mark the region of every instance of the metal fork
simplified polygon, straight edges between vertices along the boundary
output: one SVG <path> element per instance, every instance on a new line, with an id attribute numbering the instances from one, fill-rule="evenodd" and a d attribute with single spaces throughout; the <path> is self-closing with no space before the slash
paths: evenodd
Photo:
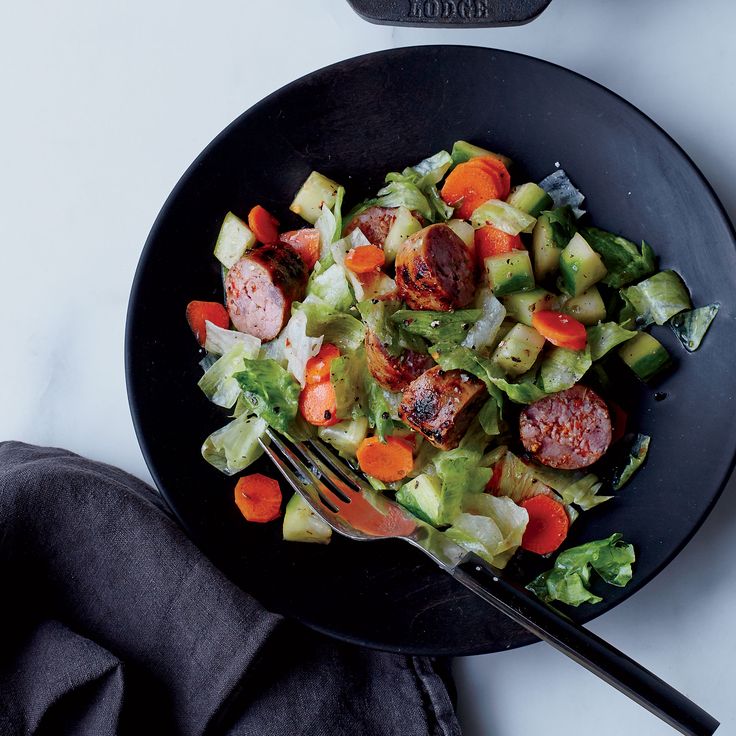
<path id="1" fill-rule="evenodd" d="M 439 531 L 417 519 L 400 506 L 372 488 L 366 481 L 319 440 L 289 443 L 269 429 L 261 445 L 288 483 L 333 530 L 351 539 L 362 541 L 394 538 L 403 539 L 423 551 L 456 580 L 517 623 L 583 666 L 682 733 L 691 736 L 711 736 L 720 723 L 694 703 L 633 660 L 588 630 L 555 612 L 526 590 L 503 577 L 503 573 L 453 542 Z"/>

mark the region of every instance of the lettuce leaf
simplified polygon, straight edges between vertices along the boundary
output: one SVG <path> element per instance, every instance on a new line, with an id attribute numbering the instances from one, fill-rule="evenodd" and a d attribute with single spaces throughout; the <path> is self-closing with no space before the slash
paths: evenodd
<path id="1" fill-rule="evenodd" d="M 345 311 L 349 309 L 355 300 L 344 270 L 341 266 L 334 263 L 324 270 L 318 262 L 309 280 L 306 292 L 307 298 L 313 296 L 337 311 Z"/>
<path id="2" fill-rule="evenodd" d="M 460 343 L 465 340 L 472 326 L 484 315 L 480 309 L 466 309 L 449 312 L 431 311 L 432 310 L 420 311 L 401 309 L 390 316 L 391 322 L 399 326 L 405 331 L 425 338 L 432 343 Z"/>
<path id="3" fill-rule="evenodd" d="M 494 346 L 501 325 L 506 315 L 506 310 L 504 306 L 494 295 L 491 289 L 483 286 L 476 296 L 475 304 L 476 308 L 481 310 L 481 316 L 472 326 L 462 342 L 463 346 L 476 351 L 483 351 Z"/>
<path id="4" fill-rule="evenodd" d="M 234 375 L 246 397 L 252 406 L 251 411 L 262 418 L 272 427 L 278 431 L 286 433 L 292 430 L 297 415 L 300 387 L 295 378 L 276 361 L 268 359 L 244 360 L 244 369 Z"/>
<path id="5" fill-rule="evenodd" d="M 236 404 L 241 390 L 238 382 L 234 377 L 237 372 L 243 369 L 245 361 L 250 353 L 249 347 L 244 342 L 237 342 L 208 368 L 198 382 L 199 387 L 210 401 L 225 408 L 231 408 Z"/>
<path id="6" fill-rule="evenodd" d="M 690 297 L 686 287 L 679 275 L 673 271 L 667 270 L 660 272 L 636 285 L 622 290 L 621 295 L 627 304 L 631 305 L 637 315 L 637 324 L 645 327 L 653 323 L 662 325 L 677 314 L 692 307 Z"/>
<path id="7" fill-rule="evenodd" d="M 482 493 L 491 477 L 492 471 L 480 465 L 482 457 L 481 452 L 466 448 L 457 448 L 451 451 L 441 452 L 435 459 L 434 464 L 437 475 L 442 482 L 441 506 L 438 519 L 440 526 L 452 523 L 460 511 L 465 494 Z"/>
<path id="8" fill-rule="evenodd" d="M 670 319 L 670 326 L 683 345 L 690 353 L 698 349 L 703 339 L 720 308 L 719 304 L 712 304 L 707 306 L 679 313 Z"/>
<path id="9" fill-rule="evenodd" d="M 292 310 L 300 310 L 304 312 L 307 319 L 306 334 L 311 337 L 324 337 L 324 342 L 335 344 L 343 353 L 352 353 L 363 344 L 365 336 L 365 327 L 361 320 L 349 314 L 336 311 L 316 297 L 308 296 L 303 303 L 294 303 Z"/>
<path id="10" fill-rule="evenodd" d="M 565 504 L 574 504 L 583 510 L 588 510 L 611 499 L 613 496 L 599 496 L 598 494 L 603 485 L 595 474 L 584 474 L 578 471 L 560 470 L 530 462 L 526 467 L 533 476 L 557 492 Z"/>
<path id="11" fill-rule="evenodd" d="M 330 365 L 330 379 L 335 391 L 337 411 L 337 416 L 341 419 L 357 418 L 365 414 L 362 405 L 364 401 L 364 376 L 367 369 L 363 348 L 350 355 L 341 356 L 333 360 Z"/>
<path id="12" fill-rule="evenodd" d="M 322 213 L 315 223 L 315 228 L 320 232 L 320 255 L 319 262 L 324 270 L 328 268 L 334 261 L 331 249 L 331 245 L 341 237 L 342 227 L 341 207 L 345 191 L 343 187 L 339 187 L 337 191 L 336 200 L 333 209 L 328 208 L 324 203 L 322 207 Z"/>
<path id="13" fill-rule="evenodd" d="M 536 218 L 500 200 L 489 200 L 475 210 L 470 217 L 473 227 L 477 229 L 487 225 L 491 225 L 510 235 L 517 235 L 522 232 L 528 233 L 532 231 L 536 222 Z"/>
<path id="14" fill-rule="evenodd" d="M 500 472 L 494 477 L 494 494 L 511 498 L 514 502 L 518 503 L 534 496 L 541 495 L 548 495 L 556 497 L 552 490 L 543 482 L 538 479 L 529 467 L 510 451 L 506 450 L 494 464 L 494 470 L 500 462 Z"/>
<path id="15" fill-rule="evenodd" d="M 557 248 L 563 249 L 567 246 L 577 230 L 577 223 L 571 206 L 567 205 L 550 210 L 544 211 L 540 214 L 545 215 L 551 227 L 553 240 Z"/>
<path id="16" fill-rule="evenodd" d="M 227 475 L 233 475 L 242 471 L 259 458 L 263 451 L 259 441 L 263 436 L 267 428 L 267 423 L 264 419 L 250 416 L 246 412 L 222 428 L 211 434 L 205 441 L 201 449 L 202 455 L 205 460 L 219 470 Z"/>
<path id="17" fill-rule="evenodd" d="M 525 587 L 531 591 L 541 600 L 547 603 L 559 601 L 576 607 L 582 603 L 598 603 L 603 599 L 595 595 L 589 589 L 592 569 L 606 582 L 617 587 L 625 587 L 632 578 L 632 564 L 635 560 L 634 547 L 621 541 L 622 535 L 618 532 L 606 539 L 594 541 L 564 551 L 557 558 L 552 569 L 541 574 Z"/>
<path id="18" fill-rule="evenodd" d="M 558 169 L 541 181 L 538 185 L 552 198 L 555 208 L 569 206 L 578 220 L 586 212 L 580 208 L 585 198 L 584 195 L 575 187 L 563 169 Z"/>
<path id="19" fill-rule="evenodd" d="M 306 365 L 308 360 L 318 354 L 323 342 L 323 337 L 309 337 L 307 333 L 307 316 L 303 311 L 297 310 L 292 315 L 285 329 L 284 355 L 286 359 L 288 369 L 297 380 L 302 388 L 306 385 Z"/>
<path id="20" fill-rule="evenodd" d="M 261 346 L 261 340 L 251 335 L 234 330 L 225 329 L 218 326 L 207 320 L 205 323 L 206 327 L 206 335 L 205 350 L 209 353 L 215 355 L 223 355 L 229 351 L 236 343 L 242 343 L 246 350 L 245 357 L 249 358 L 253 358 L 257 357 Z"/>
<path id="21" fill-rule="evenodd" d="M 625 329 L 614 322 L 607 322 L 605 323 L 600 323 L 587 329 L 587 338 L 590 349 L 590 356 L 593 361 L 598 360 L 618 345 L 636 336 L 638 332 Z"/>
<path id="22" fill-rule="evenodd" d="M 384 442 L 386 435 L 392 435 L 394 427 L 393 418 L 396 414 L 396 408 L 401 398 L 401 394 L 393 394 L 380 386 L 367 369 L 364 374 L 364 386 L 367 408 L 367 414 L 370 426 L 375 429 L 376 435 Z"/>
<path id="23" fill-rule="evenodd" d="M 542 361 L 540 368 L 540 382 L 545 393 L 554 393 L 568 389 L 577 383 L 585 374 L 592 365 L 591 352 L 590 346 L 586 346 L 585 350 L 575 351 L 557 347 L 553 348 Z"/>
<path id="24" fill-rule="evenodd" d="M 632 242 L 624 238 L 594 227 L 583 228 L 581 233 L 593 250 L 597 252 L 601 257 L 608 272 L 602 283 L 615 288 L 620 288 L 654 273 L 656 269 L 656 257 L 652 249 L 646 242 L 642 242 L 641 250 Z"/>
<path id="25" fill-rule="evenodd" d="M 614 473 L 613 486 L 614 490 L 620 490 L 631 478 L 637 471 L 645 461 L 649 448 L 651 437 L 643 434 L 637 434 L 630 448 L 628 457 L 625 464 Z"/>

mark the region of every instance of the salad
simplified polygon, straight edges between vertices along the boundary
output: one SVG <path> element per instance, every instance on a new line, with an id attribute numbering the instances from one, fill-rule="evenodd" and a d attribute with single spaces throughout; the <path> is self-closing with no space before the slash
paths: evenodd
<path id="1" fill-rule="evenodd" d="M 263 453 L 259 441 L 269 427 L 295 441 L 317 436 L 362 472 L 375 489 L 389 494 L 412 514 L 501 569 L 522 548 L 527 555 L 550 556 L 559 549 L 579 515 L 613 499 L 645 461 L 652 438 L 628 431 L 626 410 L 614 399 L 621 370 L 650 385 L 674 366 L 654 330 L 667 324 L 689 352 L 697 349 L 719 308 L 716 304 L 694 308 L 683 279 L 672 269 L 659 270 L 654 250 L 588 224 L 582 195 L 560 167 L 540 182 L 512 182 L 510 159 L 461 140 L 451 148 L 386 177 L 383 189 L 346 212 L 344 187 L 314 170 L 288 208 L 309 225 L 285 232 L 273 215 L 257 204 L 244 219 L 228 212 L 213 250 L 223 270 L 224 302 L 191 301 L 186 310 L 189 323 L 205 353 L 199 386 L 209 400 L 231 413 L 230 421 L 203 441 L 202 457 L 226 475 L 239 475 Z M 527 586 L 544 600 L 577 604 L 601 600 L 590 591 L 592 569 L 607 583 L 623 586 L 631 579 L 635 551 L 616 534 L 561 552 L 551 568 Z M 246 520 L 269 523 L 282 516 L 280 484 L 259 473 L 239 478 L 234 497 Z M 296 494 L 283 510 L 284 540 L 327 543 L 332 531 Z"/>

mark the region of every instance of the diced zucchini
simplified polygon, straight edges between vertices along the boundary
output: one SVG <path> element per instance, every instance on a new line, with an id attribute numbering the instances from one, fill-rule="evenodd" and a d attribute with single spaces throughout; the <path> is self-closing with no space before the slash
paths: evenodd
<path id="1" fill-rule="evenodd" d="M 562 286 L 567 293 L 574 297 L 580 295 L 606 276 L 607 270 L 601 258 L 589 245 L 582 235 L 577 232 L 560 255 L 560 269 L 562 280 Z"/>
<path id="2" fill-rule="evenodd" d="M 552 226 L 547 215 L 541 214 L 538 218 L 532 234 L 532 250 L 534 261 L 534 273 L 537 281 L 542 282 L 558 269 L 561 251 L 557 246 L 554 239 Z"/>
<path id="3" fill-rule="evenodd" d="M 300 216 L 309 223 L 314 224 L 321 214 L 322 205 L 326 205 L 331 210 L 335 204 L 337 193 L 340 185 L 314 170 L 308 177 L 293 200 L 289 209 Z"/>
<path id="4" fill-rule="evenodd" d="M 501 300 L 506 309 L 507 315 L 515 319 L 522 324 L 532 327 L 532 315 L 538 311 L 547 311 L 551 310 L 556 311 L 558 308 L 559 298 L 554 294 L 542 288 L 537 288 L 530 291 L 516 293 L 506 297 Z"/>
<path id="5" fill-rule="evenodd" d="M 386 262 L 392 264 L 402 244 L 409 236 L 422 229 L 422 225 L 412 214 L 408 208 L 403 206 L 399 207 L 395 218 L 384 243 L 384 251 Z"/>
<path id="6" fill-rule="evenodd" d="M 317 433 L 320 438 L 331 445 L 342 455 L 348 457 L 355 457 L 359 445 L 366 438 L 368 429 L 368 419 L 365 417 L 359 417 L 352 420 L 345 420 L 330 426 L 319 427 Z"/>
<path id="7" fill-rule="evenodd" d="M 285 507 L 283 523 L 283 539 L 287 541 L 326 544 L 330 541 L 332 533 L 331 527 L 313 511 L 300 494 L 295 493 Z"/>
<path id="8" fill-rule="evenodd" d="M 535 217 L 537 217 L 544 210 L 550 209 L 553 205 L 553 199 L 541 187 L 534 183 L 531 182 L 515 187 L 511 192 L 506 201 L 511 205 Z"/>
<path id="9" fill-rule="evenodd" d="M 468 248 L 474 248 L 474 235 L 475 231 L 471 224 L 462 219 L 451 219 L 446 224 L 461 238 Z"/>
<path id="10" fill-rule="evenodd" d="M 440 478 L 436 475 L 421 474 L 403 485 L 396 494 L 396 501 L 416 516 L 426 522 L 435 526 L 440 525 L 442 514 L 442 484 Z"/>
<path id="11" fill-rule="evenodd" d="M 587 326 L 591 326 L 606 319 L 606 310 L 605 305 L 599 291 L 596 286 L 593 286 L 575 298 L 571 298 L 564 302 L 561 311 L 573 317 L 578 321 Z"/>
<path id="12" fill-rule="evenodd" d="M 480 157 L 490 157 L 498 159 L 508 168 L 513 164 L 511 159 L 501 154 L 495 153 L 465 141 L 461 140 L 455 142 L 452 149 L 451 156 L 455 165 L 465 162 L 473 158 Z"/>
<path id="13" fill-rule="evenodd" d="M 642 332 L 635 337 L 625 343 L 618 351 L 619 355 L 641 380 L 646 382 L 668 366 L 670 362 L 670 356 L 662 344 L 648 333 Z"/>
<path id="14" fill-rule="evenodd" d="M 521 291 L 528 291 L 534 289 L 535 283 L 530 258 L 527 250 L 522 250 L 485 258 L 485 267 L 488 275 L 489 285 L 497 297 Z"/>
<path id="15" fill-rule="evenodd" d="M 220 261 L 224 268 L 229 269 L 242 257 L 246 250 L 252 248 L 256 241 L 255 236 L 245 222 L 229 211 L 224 219 L 215 244 L 214 255 Z"/>
<path id="16" fill-rule="evenodd" d="M 534 329 L 523 324 L 517 324 L 509 332 L 499 345 L 493 356 L 493 360 L 509 375 L 518 376 L 528 371 L 535 362 L 545 343 L 545 338 Z"/>

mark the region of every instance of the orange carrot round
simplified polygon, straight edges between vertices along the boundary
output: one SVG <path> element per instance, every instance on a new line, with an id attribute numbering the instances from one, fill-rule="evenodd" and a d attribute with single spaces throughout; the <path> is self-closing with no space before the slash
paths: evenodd
<path id="1" fill-rule="evenodd" d="M 357 451 L 356 456 L 360 467 L 363 472 L 384 482 L 394 482 L 406 477 L 413 467 L 413 450 L 411 444 L 405 440 L 398 437 L 388 436 L 385 443 L 374 435 L 362 441 Z"/>
<path id="2" fill-rule="evenodd" d="M 330 426 L 340 421 L 337 415 L 336 396 L 333 385 L 328 381 L 307 384 L 301 392 L 299 400 L 299 409 L 304 419 L 309 423 L 316 426 Z"/>
<path id="3" fill-rule="evenodd" d="M 316 356 L 309 359 L 306 364 L 306 384 L 315 384 L 330 380 L 330 370 L 332 361 L 340 356 L 340 351 L 336 346 L 330 343 L 324 343 Z"/>
<path id="4" fill-rule="evenodd" d="M 279 237 L 280 242 L 284 243 L 292 247 L 302 258 L 310 272 L 320 257 L 320 232 L 315 228 L 303 228 L 301 229 L 282 233 Z"/>
<path id="5" fill-rule="evenodd" d="M 278 220 L 260 205 L 255 205 L 251 210 L 248 216 L 248 225 L 258 241 L 265 244 L 272 244 L 279 240 L 278 228 L 279 224 Z"/>
<path id="6" fill-rule="evenodd" d="M 276 480 L 259 473 L 241 477 L 235 487 L 235 502 L 244 517 L 251 522 L 265 523 L 280 517 L 282 496 L 279 484 Z"/>
<path id="7" fill-rule="evenodd" d="M 345 258 L 345 266 L 354 273 L 359 274 L 364 274 L 373 272 L 378 270 L 385 264 L 385 255 L 383 251 L 380 247 L 373 245 L 367 245 L 354 247 L 347 254 Z"/>
<path id="8" fill-rule="evenodd" d="M 469 219 L 474 211 L 480 206 L 491 199 L 506 199 L 510 190 L 510 178 L 508 172 L 501 162 L 488 157 L 474 159 L 456 166 L 446 179 L 441 192 L 442 199 L 448 204 L 456 207 L 455 216 L 464 219 Z"/>
<path id="9" fill-rule="evenodd" d="M 227 329 L 230 323 L 228 312 L 222 304 L 217 302 L 197 301 L 192 301 L 187 305 L 186 312 L 186 318 L 191 329 L 200 345 L 204 347 L 206 340 L 206 321 L 209 321 L 218 326 Z"/>
<path id="10" fill-rule="evenodd" d="M 519 235 L 510 235 L 495 227 L 489 225 L 475 230 L 474 239 L 476 254 L 479 263 L 483 263 L 486 258 L 510 252 L 514 250 L 523 250 L 524 246 Z"/>
<path id="11" fill-rule="evenodd" d="M 553 311 L 539 311 L 532 314 L 532 326 L 544 337 L 555 346 L 572 350 L 584 350 L 587 340 L 587 335 L 584 325 L 568 315 Z"/>
<path id="12" fill-rule="evenodd" d="M 529 513 L 529 520 L 523 535 L 521 545 L 523 549 L 539 554 L 548 554 L 558 549 L 566 537 L 569 529 L 569 518 L 564 506 L 549 496 L 545 495 L 538 495 L 522 501 L 520 505 Z"/>

